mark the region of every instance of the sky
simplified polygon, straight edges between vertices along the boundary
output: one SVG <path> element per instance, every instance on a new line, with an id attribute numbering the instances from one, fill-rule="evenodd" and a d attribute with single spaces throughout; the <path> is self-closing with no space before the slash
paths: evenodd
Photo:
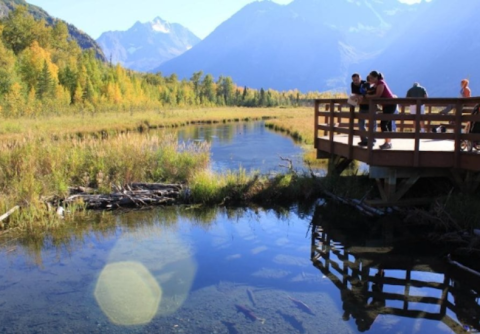
<path id="1" fill-rule="evenodd" d="M 43 0 L 25 0 L 29 3 L 41 7 L 51 15 L 74 25 L 96 39 L 104 32 L 115 30 L 127 30 L 138 21 L 145 22 L 151 21 L 158 16 L 171 23 L 178 23 L 189 29 L 200 38 L 204 38 L 223 22 L 232 16 L 243 7 L 255 0 L 133 0 Z M 272 0 L 279 4 L 288 4 L 293 0 Z M 397 0 L 406 3 L 417 3 L 423 0 Z"/>

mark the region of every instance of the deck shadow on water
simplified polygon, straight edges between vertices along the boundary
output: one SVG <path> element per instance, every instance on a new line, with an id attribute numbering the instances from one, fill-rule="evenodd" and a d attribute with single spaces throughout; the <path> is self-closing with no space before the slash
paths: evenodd
<path id="1" fill-rule="evenodd" d="M 449 267 L 446 261 L 436 253 L 436 249 L 420 238 L 405 239 L 396 237 L 394 225 L 388 223 L 388 217 L 377 223 L 358 221 L 357 229 L 352 227 L 352 221 L 336 221 L 328 211 L 322 216 L 318 210 L 312 222 L 311 247 L 311 262 L 317 269 L 337 287 L 341 299 L 344 321 L 353 322 L 359 332 L 429 332 L 435 328 L 435 331 L 461 333 L 480 331 L 480 284 L 457 270 Z M 400 326 L 402 319 L 411 319 L 416 323 L 410 328 Z M 424 327 L 430 320 L 438 324 L 431 327 Z"/>

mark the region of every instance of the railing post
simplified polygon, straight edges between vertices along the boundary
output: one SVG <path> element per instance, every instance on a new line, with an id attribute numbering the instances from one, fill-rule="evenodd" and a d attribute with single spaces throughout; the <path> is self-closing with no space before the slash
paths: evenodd
<path id="1" fill-rule="evenodd" d="M 352 159 L 353 153 L 353 135 L 355 116 L 355 107 L 351 105 L 350 109 L 349 128 L 348 139 L 349 151 L 348 155 L 348 159 Z"/>
<path id="2" fill-rule="evenodd" d="M 430 132 L 431 126 L 431 121 L 429 118 L 428 123 L 428 127 L 425 123 L 426 126 L 425 127 L 427 132 Z M 429 105 L 428 108 L 428 115 L 431 115 L 432 111 L 432 106 Z"/>
<path id="3" fill-rule="evenodd" d="M 374 103 L 370 98 L 369 100 L 369 104 L 368 123 L 368 144 L 367 148 L 369 153 L 368 161 L 365 163 L 370 164 L 371 164 L 373 156 L 373 152 L 374 136 L 374 122 L 376 122 L 376 103 Z"/>
<path id="4" fill-rule="evenodd" d="M 404 132 L 404 125 L 405 121 L 403 118 L 400 122 L 400 124 L 399 128 L 400 132 Z M 401 105 L 400 106 L 400 115 L 405 115 L 405 105 L 403 104 Z"/>
<path id="5" fill-rule="evenodd" d="M 317 149 L 318 147 L 317 139 L 318 137 L 318 118 L 319 106 L 320 104 L 318 100 L 315 100 L 314 111 L 314 148 Z"/>
<path id="6" fill-rule="evenodd" d="M 333 100 L 331 100 L 330 105 L 329 130 L 330 151 L 329 153 L 333 154 L 334 144 L 334 125 L 335 121 L 334 114 L 334 104 Z"/>
<path id="7" fill-rule="evenodd" d="M 418 98 L 416 101 L 416 110 L 414 124 L 414 159 L 413 166 L 418 168 L 419 164 L 420 148 L 419 149 L 420 143 L 420 119 L 421 115 L 420 110 L 420 101 Z"/>
<path id="8" fill-rule="evenodd" d="M 455 111 L 455 123 L 454 127 L 455 137 L 454 161 L 454 168 L 459 168 L 460 166 L 460 153 L 461 149 L 462 127 L 462 121 L 461 123 L 463 109 L 461 101 L 457 101 Z"/>

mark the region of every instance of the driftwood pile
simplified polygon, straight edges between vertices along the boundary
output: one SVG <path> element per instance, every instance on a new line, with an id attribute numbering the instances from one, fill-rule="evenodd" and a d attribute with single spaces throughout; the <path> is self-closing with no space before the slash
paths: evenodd
<path id="1" fill-rule="evenodd" d="M 63 201 L 64 206 L 79 202 L 84 204 L 87 209 L 112 209 L 124 207 L 136 207 L 162 205 L 171 205 L 176 203 L 180 195 L 183 186 L 179 184 L 139 183 L 132 183 L 122 187 L 115 186 L 114 192 L 110 194 L 92 194 L 93 189 L 82 187 L 70 188 L 70 196 Z"/>

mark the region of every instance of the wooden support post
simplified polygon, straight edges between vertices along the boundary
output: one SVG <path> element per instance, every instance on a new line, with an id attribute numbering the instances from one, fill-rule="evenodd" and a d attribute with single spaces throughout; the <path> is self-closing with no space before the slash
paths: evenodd
<path id="1" fill-rule="evenodd" d="M 466 171 L 465 172 L 454 168 L 451 172 L 453 182 L 458 189 L 463 193 L 473 193 L 477 190 L 480 185 L 480 173 L 476 172 Z"/>
<path id="2" fill-rule="evenodd" d="M 355 116 L 355 107 L 351 106 L 350 109 L 349 129 L 348 140 L 348 144 L 349 148 L 348 153 L 348 159 L 350 159 L 351 160 L 353 156 L 353 135 Z"/>
<path id="3" fill-rule="evenodd" d="M 394 169 L 391 169 L 389 174 L 390 174 L 385 180 L 385 189 L 387 196 L 388 199 L 390 200 L 394 197 L 396 190 L 397 181 L 396 172 Z"/>
<path id="4" fill-rule="evenodd" d="M 414 132 L 415 136 L 414 143 L 414 159 L 413 164 L 414 168 L 419 166 L 420 149 L 419 151 L 420 141 L 420 119 L 421 115 L 420 110 L 420 100 L 417 99 L 416 104 L 416 111 L 414 123 Z"/>
<path id="5" fill-rule="evenodd" d="M 368 160 L 365 162 L 370 165 L 373 159 L 373 147 L 375 138 L 374 137 L 374 122 L 376 122 L 375 113 L 376 115 L 376 104 L 373 103 L 372 100 L 369 100 L 368 127 L 368 147 L 367 145 L 368 151 Z"/>
<path id="6" fill-rule="evenodd" d="M 404 126 L 405 121 L 403 118 L 400 122 L 400 124 L 399 128 L 400 132 L 404 132 Z M 400 113 L 401 115 L 405 115 L 405 105 L 401 105 L 400 110 L 401 110 Z"/>
<path id="7" fill-rule="evenodd" d="M 315 101 L 314 116 L 314 148 L 317 149 L 318 147 L 318 139 L 317 141 L 318 135 L 318 118 L 319 106 L 320 104 L 318 100 Z"/>
<path id="8" fill-rule="evenodd" d="M 402 181 L 401 186 L 400 184 L 400 189 L 397 191 L 392 199 L 394 201 L 398 201 L 406 194 L 408 190 L 410 190 L 413 185 L 417 182 L 420 177 L 420 174 L 416 174 Z"/>
<path id="9" fill-rule="evenodd" d="M 341 157 L 337 155 L 332 155 L 328 162 L 328 168 L 327 175 L 336 175 L 338 176 L 351 164 L 352 160 L 347 158 Z"/>
<path id="10" fill-rule="evenodd" d="M 462 121 L 461 123 L 462 115 L 462 104 L 459 102 L 456 103 L 455 118 L 455 123 L 454 128 L 455 138 L 454 159 L 454 168 L 459 168 L 460 166 L 460 159 L 462 132 Z"/>
<path id="11" fill-rule="evenodd" d="M 334 154 L 334 126 L 335 122 L 334 115 L 334 103 L 333 100 L 330 104 L 330 109 L 329 114 L 330 112 L 329 123 L 329 134 L 330 148 L 330 152 L 328 152 Z"/>
<path id="12" fill-rule="evenodd" d="M 375 179 L 376 181 L 377 186 L 381 197 L 383 201 L 387 202 L 388 201 L 388 197 L 382 182 L 382 179 Z"/>

